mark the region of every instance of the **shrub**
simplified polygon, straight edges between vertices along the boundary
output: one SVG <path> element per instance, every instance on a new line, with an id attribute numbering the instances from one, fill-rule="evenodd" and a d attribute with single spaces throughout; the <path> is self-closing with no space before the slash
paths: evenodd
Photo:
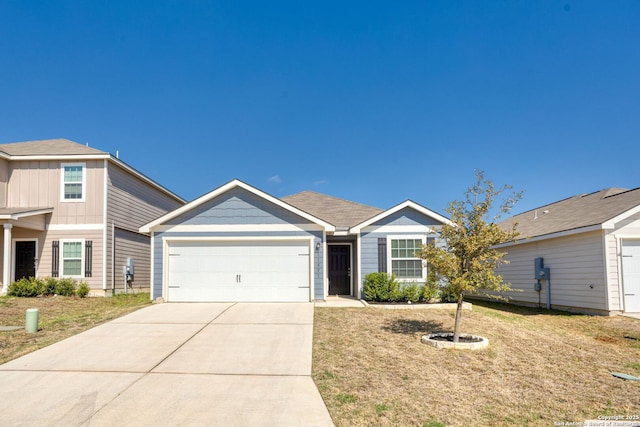
<path id="1" fill-rule="evenodd" d="M 9 286 L 7 290 L 7 294 L 11 296 L 22 297 L 34 297 L 38 296 L 42 294 L 45 288 L 45 283 L 41 280 L 32 277 L 30 278 L 23 278 L 17 281 L 12 282 Z"/>
<path id="2" fill-rule="evenodd" d="M 446 286 L 440 288 L 440 298 L 441 302 L 446 303 L 452 303 L 457 302 L 457 297 L 456 293 L 452 291 L 447 287 Z"/>
<path id="3" fill-rule="evenodd" d="M 365 300 L 380 302 L 395 302 L 404 300 L 404 294 L 403 289 L 394 276 L 383 272 L 366 274 L 364 284 L 364 294 Z"/>
<path id="4" fill-rule="evenodd" d="M 437 301 L 440 297 L 440 287 L 435 278 L 432 274 L 429 274 L 426 282 L 422 290 L 422 297 L 425 302 Z"/>
<path id="5" fill-rule="evenodd" d="M 388 297 L 388 287 L 389 277 L 387 273 L 380 272 L 376 273 L 371 273 L 366 275 L 364 281 L 364 294 L 365 300 L 374 301 L 386 301 Z"/>
<path id="6" fill-rule="evenodd" d="M 79 285 L 77 290 L 76 293 L 78 297 L 83 298 L 87 296 L 89 294 L 90 290 L 90 289 L 86 282 L 81 282 Z"/>
<path id="7" fill-rule="evenodd" d="M 44 289 L 42 294 L 45 295 L 54 295 L 56 292 L 57 279 L 52 277 L 47 277 L 44 282 L 45 284 Z"/>
<path id="8" fill-rule="evenodd" d="M 74 279 L 66 278 L 62 278 L 57 281 L 55 288 L 55 294 L 62 296 L 72 296 L 76 294 L 76 282 Z"/>
<path id="9" fill-rule="evenodd" d="M 409 301 L 413 303 L 419 302 L 422 296 L 423 292 L 423 287 L 417 283 L 413 282 L 414 283 L 407 284 L 402 288 L 403 300 L 405 301 Z"/>
<path id="10" fill-rule="evenodd" d="M 395 302 L 399 302 L 404 300 L 404 295 L 403 288 L 400 283 L 396 280 L 395 276 L 391 275 L 389 279 L 387 287 L 388 291 L 387 296 L 387 301 Z"/>

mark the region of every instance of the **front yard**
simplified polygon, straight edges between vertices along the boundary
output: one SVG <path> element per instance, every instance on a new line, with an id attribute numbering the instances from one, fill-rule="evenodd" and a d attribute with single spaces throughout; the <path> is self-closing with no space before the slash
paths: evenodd
<path id="1" fill-rule="evenodd" d="M 387 310 L 376 308 L 315 308 L 313 377 L 337 426 L 450 426 L 485 426 L 516 425 L 551 426 L 620 415 L 627 417 L 640 416 L 640 382 L 623 380 L 610 376 L 611 371 L 640 376 L 640 320 L 618 317 L 596 317 L 522 308 L 507 305 L 475 302 L 472 311 L 464 311 L 462 332 L 482 335 L 490 339 L 490 347 L 480 351 L 439 350 L 421 343 L 423 333 L 452 330 L 454 312 L 442 310 Z"/>
<path id="2" fill-rule="evenodd" d="M 32 298 L 0 297 L 0 326 L 22 326 L 22 328 L 14 331 L 0 331 L 0 364 L 61 340 L 150 304 L 149 293 L 120 295 L 110 298 L 85 298 L 56 296 Z M 29 334 L 25 332 L 25 311 L 29 308 L 39 308 L 39 329 L 37 333 Z"/>

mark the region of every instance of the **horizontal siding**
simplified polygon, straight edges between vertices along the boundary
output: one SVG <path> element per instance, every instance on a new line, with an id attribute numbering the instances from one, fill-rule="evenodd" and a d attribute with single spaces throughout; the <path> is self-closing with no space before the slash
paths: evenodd
<path id="1" fill-rule="evenodd" d="M 544 258 L 544 266 L 550 268 L 551 278 L 551 305 L 598 310 L 610 310 L 607 306 L 607 291 L 603 239 L 601 231 L 588 233 L 528 243 L 523 243 L 505 248 L 508 253 L 505 259 L 511 262 L 498 268 L 497 272 L 503 276 L 503 281 L 511 283 L 512 289 L 521 291 L 504 293 L 514 300 L 534 304 L 540 302 L 542 306 L 546 306 L 546 283 L 542 281 L 542 292 L 535 292 L 534 259 L 540 257 Z"/>
<path id="2" fill-rule="evenodd" d="M 150 275 L 150 237 L 148 236 L 116 228 L 115 233 L 115 279 L 110 286 L 116 293 L 120 293 L 124 291 L 124 278 L 123 269 L 129 257 L 134 258 L 134 280 L 131 284 L 128 289 L 133 289 L 137 291 L 149 291 L 151 282 Z"/>
<path id="3" fill-rule="evenodd" d="M 109 224 L 114 223 L 118 227 L 137 231 L 141 226 L 183 205 L 183 203 L 169 196 L 165 193 L 150 185 L 114 164 L 110 164 L 108 171 L 108 206 L 107 215 Z"/>
<path id="4" fill-rule="evenodd" d="M 107 285 L 109 289 L 124 289 L 124 283 L 121 276 L 123 262 L 127 257 L 126 253 L 133 253 L 137 270 L 139 264 L 141 269 L 141 276 L 136 271 L 135 280 L 135 286 L 139 285 L 146 290 L 150 285 L 150 239 L 145 237 L 133 237 L 141 226 L 184 204 L 152 186 L 113 163 L 109 163 L 107 183 L 107 233 L 108 237 L 106 246 Z M 131 232 L 125 242 L 132 241 L 126 245 L 136 242 L 140 245 L 139 239 L 145 240 L 146 252 L 141 246 L 123 247 L 116 241 L 114 261 L 112 234 L 116 234 L 116 239 L 121 238 L 127 231 Z"/>
<path id="5" fill-rule="evenodd" d="M 431 226 L 442 225 L 440 222 L 411 208 L 406 207 L 378 221 L 371 225 L 373 226 L 392 225 L 400 225 L 404 226 L 413 225 L 424 225 Z"/>
<path id="6" fill-rule="evenodd" d="M 623 290 L 621 261 L 621 242 L 625 239 L 640 239 L 640 213 L 627 218 L 616 225 L 616 229 L 607 233 L 606 238 L 607 266 L 608 270 L 609 290 L 609 299 L 612 310 L 623 311 Z"/>
<path id="7" fill-rule="evenodd" d="M 242 188 L 234 188 L 215 198 L 199 206 L 195 207 L 182 215 L 167 222 L 170 225 L 198 225 L 251 224 L 310 224 L 309 221 Z"/>

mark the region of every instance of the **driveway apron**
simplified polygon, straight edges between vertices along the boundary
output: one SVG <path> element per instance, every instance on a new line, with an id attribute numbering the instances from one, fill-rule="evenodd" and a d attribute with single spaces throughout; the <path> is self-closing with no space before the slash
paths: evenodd
<path id="1" fill-rule="evenodd" d="M 148 307 L 9 362 L 0 366 L 0 409 L 2 425 L 19 426 L 77 426 L 150 425 L 297 426 L 332 426 L 331 418 L 311 377 L 311 362 L 313 323 L 313 303 L 165 303 Z"/>

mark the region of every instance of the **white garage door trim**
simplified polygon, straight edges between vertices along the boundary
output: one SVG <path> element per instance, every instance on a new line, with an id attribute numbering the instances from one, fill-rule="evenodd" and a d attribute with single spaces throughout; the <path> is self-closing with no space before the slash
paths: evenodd
<path id="1" fill-rule="evenodd" d="M 621 246 L 622 268 L 622 277 L 624 309 L 625 312 L 640 312 L 640 240 L 636 239 L 623 239 Z"/>
<path id="2" fill-rule="evenodd" d="M 282 243 L 290 242 L 297 245 L 308 246 L 308 266 L 306 270 L 308 273 L 307 281 L 308 293 L 305 300 L 310 302 L 313 298 L 313 281 L 314 273 L 313 250 L 314 238 L 305 236 L 296 237 L 284 236 L 264 236 L 218 237 L 206 237 L 192 236 L 190 237 L 163 237 L 163 295 L 166 301 L 171 301 L 170 283 L 172 275 L 170 268 L 171 264 L 170 249 L 182 243 L 187 244 L 191 243 L 206 244 L 211 243 L 211 251 L 215 251 L 215 247 L 228 244 L 232 247 L 236 244 L 250 248 L 252 242 L 256 242 L 256 246 L 264 246 L 273 243 L 275 247 L 281 246 Z M 245 295 L 244 297 L 240 297 L 240 301 L 248 301 L 253 300 Z M 260 301 L 262 298 L 256 298 L 255 301 Z"/>

